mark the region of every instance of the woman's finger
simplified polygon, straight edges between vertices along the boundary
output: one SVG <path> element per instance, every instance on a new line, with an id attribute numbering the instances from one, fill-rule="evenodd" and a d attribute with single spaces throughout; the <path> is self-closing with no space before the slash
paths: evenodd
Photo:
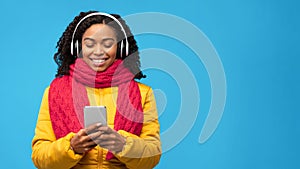
<path id="1" fill-rule="evenodd" d="M 88 127 L 84 129 L 86 134 L 88 135 L 100 129 L 98 128 L 102 126 L 102 124 L 100 123 L 96 123 L 92 125 L 91 125 Z"/>
<path id="2" fill-rule="evenodd" d="M 100 126 L 98 129 L 98 130 L 103 132 L 104 133 L 108 134 L 114 132 L 116 132 L 108 126 Z"/>
<path id="3" fill-rule="evenodd" d="M 94 132 L 88 135 L 88 137 L 92 140 L 96 140 L 104 133 L 101 131 L 98 131 Z"/>

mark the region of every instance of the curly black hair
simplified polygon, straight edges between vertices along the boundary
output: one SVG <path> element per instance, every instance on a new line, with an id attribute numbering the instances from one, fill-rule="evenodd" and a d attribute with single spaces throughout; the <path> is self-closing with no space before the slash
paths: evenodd
<path id="1" fill-rule="evenodd" d="M 129 47 L 128 55 L 124 56 L 120 56 L 121 54 L 121 48 L 120 41 L 124 38 L 124 34 L 121 30 L 120 26 L 111 18 L 103 15 L 97 15 L 91 16 L 85 19 L 79 24 L 75 34 L 73 42 L 77 40 L 80 42 L 83 34 L 91 25 L 99 23 L 104 23 L 110 26 L 115 30 L 118 42 L 117 54 L 116 58 L 121 59 L 121 57 L 124 62 L 124 66 L 128 68 L 135 76 L 134 78 L 137 79 L 145 78 L 145 76 L 140 69 L 140 58 L 138 48 L 136 41 L 129 28 L 123 19 L 117 14 L 109 14 L 114 17 L 120 22 L 124 29 L 127 36 Z M 56 47 L 57 51 L 54 55 L 54 59 L 58 67 L 56 77 L 65 75 L 69 75 L 69 70 L 70 65 L 74 63 L 76 59 L 76 53 L 71 54 L 71 46 L 72 36 L 76 26 L 80 21 L 83 18 L 89 14 L 93 13 L 98 11 L 90 11 L 86 12 L 82 12 L 77 16 L 74 19 L 68 26 L 59 39 Z M 79 48 L 82 45 L 79 43 Z"/>

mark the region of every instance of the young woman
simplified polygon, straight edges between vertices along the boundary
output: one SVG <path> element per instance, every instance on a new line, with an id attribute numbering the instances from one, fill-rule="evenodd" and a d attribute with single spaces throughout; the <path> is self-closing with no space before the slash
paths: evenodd
<path id="1" fill-rule="evenodd" d="M 158 164 L 161 154 L 161 148 L 158 117 L 153 92 L 151 88 L 134 80 L 146 77 L 141 71 L 137 44 L 129 28 L 119 15 L 93 11 L 79 13 L 69 25 L 57 43 L 58 51 L 54 54 L 54 59 L 58 65 L 56 77 L 44 93 L 36 126 L 35 135 L 32 141 L 32 159 L 36 167 L 42 169 L 59 169 L 80 168 L 84 169 L 101 168 L 135 168 L 140 169 L 152 168 Z M 96 123 L 84 128 L 84 107 L 89 105 L 96 106 L 104 105 L 107 109 L 107 125 Z"/>

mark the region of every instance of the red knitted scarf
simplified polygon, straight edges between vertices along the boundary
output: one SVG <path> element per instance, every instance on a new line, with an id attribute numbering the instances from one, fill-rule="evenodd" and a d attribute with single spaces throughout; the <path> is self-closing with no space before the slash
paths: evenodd
<path id="1" fill-rule="evenodd" d="M 52 126 L 57 139 L 63 137 L 71 132 L 77 132 L 84 127 L 83 123 L 84 119 L 83 112 L 84 106 L 89 105 L 89 102 L 85 86 L 97 88 L 104 88 L 116 86 L 118 87 L 117 107 L 114 122 L 114 127 L 115 131 L 122 130 L 132 133 L 136 135 L 140 135 L 143 124 L 143 114 L 140 91 L 137 82 L 133 81 L 134 76 L 128 69 L 124 67 L 121 60 L 116 60 L 105 72 L 95 72 L 81 59 L 77 59 L 70 67 L 70 75 L 56 78 L 51 83 L 49 91 L 49 107 Z M 114 157 L 112 153 L 108 152 L 106 159 L 108 160 Z"/>

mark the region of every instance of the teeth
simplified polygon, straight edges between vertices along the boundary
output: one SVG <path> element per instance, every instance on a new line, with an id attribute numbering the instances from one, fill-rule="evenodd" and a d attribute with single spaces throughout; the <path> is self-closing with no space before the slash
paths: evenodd
<path id="1" fill-rule="evenodd" d="M 93 62 L 98 63 L 102 63 L 106 60 L 105 59 L 101 59 L 99 60 L 93 60 Z"/>

